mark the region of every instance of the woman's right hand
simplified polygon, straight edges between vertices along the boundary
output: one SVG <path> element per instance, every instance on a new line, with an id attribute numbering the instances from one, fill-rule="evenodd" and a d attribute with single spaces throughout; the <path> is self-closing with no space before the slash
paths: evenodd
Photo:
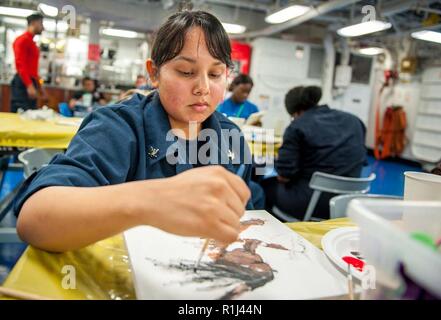
<path id="1" fill-rule="evenodd" d="M 130 209 L 136 216 L 140 224 L 150 225 L 171 233 L 184 236 L 195 236 L 217 240 L 226 243 L 234 242 L 238 238 L 240 230 L 240 219 L 244 213 L 246 205 L 251 195 L 248 187 L 240 177 L 219 166 L 208 166 L 189 170 L 170 178 L 134 182 L 130 183 L 132 191 L 130 197 L 131 204 Z"/>

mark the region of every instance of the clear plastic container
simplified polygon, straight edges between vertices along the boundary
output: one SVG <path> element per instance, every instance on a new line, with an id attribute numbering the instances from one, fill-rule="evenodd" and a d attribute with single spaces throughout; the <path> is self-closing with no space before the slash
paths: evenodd
<path id="1" fill-rule="evenodd" d="M 411 201 L 368 199 L 357 199 L 351 201 L 348 207 L 348 216 L 360 227 L 360 251 L 366 260 L 367 265 L 374 266 L 376 290 L 367 290 L 367 298 L 380 299 L 396 299 L 406 297 L 406 292 L 409 288 L 408 278 L 435 298 L 441 298 L 441 251 L 413 238 L 414 233 L 424 234 L 432 239 L 435 244 L 441 237 L 441 202 Z"/>

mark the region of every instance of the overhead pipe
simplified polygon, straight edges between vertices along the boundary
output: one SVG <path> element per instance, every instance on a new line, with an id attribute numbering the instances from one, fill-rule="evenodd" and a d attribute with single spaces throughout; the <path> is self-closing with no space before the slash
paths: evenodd
<path id="1" fill-rule="evenodd" d="M 275 25 L 270 26 L 261 30 L 254 31 L 246 33 L 235 35 L 230 35 L 230 38 L 234 39 L 253 38 L 260 36 L 267 36 L 278 33 L 285 30 L 301 24 L 317 17 L 342 8 L 355 3 L 359 2 L 361 0 L 333 0 L 335 1 L 330 1 L 310 10 L 303 15 L 293 19 L 281 24 Z"/>
<path id="2" fill-rule="evenodd" d="M 248 1 L 228 0 L 206 0 L 202 2 L 204 2 L 216 4 L 227 5 L 234 7 L 236 7 L 254 10 L 262 12 L 266 12 L 270 9 L 269 5 L 262 4 L 258 2 L 252 1 Z"/>

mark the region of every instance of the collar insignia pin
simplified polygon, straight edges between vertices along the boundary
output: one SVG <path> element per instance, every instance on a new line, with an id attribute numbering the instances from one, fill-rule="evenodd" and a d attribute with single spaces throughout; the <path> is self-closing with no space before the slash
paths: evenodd
<path id="1" fill-rule="evenodd" d="M 160 149 L 154 148 L 151 146 L 150 145 L 148 152 L 148 156 L 151 158 L 157 158 L 159 150 Z"/>

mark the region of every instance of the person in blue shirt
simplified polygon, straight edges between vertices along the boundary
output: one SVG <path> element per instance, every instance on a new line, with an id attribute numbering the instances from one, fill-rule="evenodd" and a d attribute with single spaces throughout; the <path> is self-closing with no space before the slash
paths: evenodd
<path id="1" fill-rule="evenodd" d="M 271 212 L 274 206 L 294 218 L 303 219 L 305 213 L 313 191 L 309 186 L 309 182 L 313 173 L 317 171 L 348 177 L 360 177 L 362 167 L 366 159 L 365 135 L 366 131 L 365 127 L 361 120 L 354 115 L 338 110 L 332 109 L 325 105 L 318 105 L 322 95 L 321 88 L 315 86 L 301 87 L 292 88 L 285 96 L 285 105 L 288 112 L 294 119 L 284 133 L 282 146 L 279 150 L 275 165 L 278 177 L 262 181 L 266 196 L 266 209 Z M 312 217 L 329 219 L 329 200 L 334 194 L 323 192 Z"/>
<path id="2" fill-rule="evenodd" d="M 229 88 L 232 93 L 231 97 L 225 100 L 219 105 L 217 110 L 222 113 L 228 117 L 232 117 L 241 118 L 247 119 L 250 115 L 259 111 L 257 106 L 247 100 L 250 93 L 253 87 L 253 83 L 252 78 L 245 74 L 241 74 L 234 78 Z"/>
<path id="3" fill-rule="evenodd" d="M 247 100 L 248 97 L 253 87 L 253 82 L 250 76 L 244 74 L 240 74 L 234 78 L 229 88 L 232 93 L 231 97 L 225 100 L 218 106 L 217 111 L 228 117 L 235 117 L 247 119 L 251 114 L 259 111 L 257 106 Z M 255 209 L 264 209 L 265 203 L 265 197 L 264 192 L 260 185 L 252 181 L 249 184 L 252 195 L 252 201 Z"/>
<path id="4" fill-rule="evenodd" d="M 65 153 L 56 155 L 50 163 L 29 178 L 15 200 L 14 209 L 18 216 L 17 229 L 19 236 L 26 242 L 41 249 L 58 252 L 80 248 L 138 225 L 149 225 L 177 235 L 205 237 L 227 243 L 237 240 L 240 230 L 240 219 L 246 207 L 251 209 L 249 183 L 251 175 L 251 159 L 243 135 L 233 123 L 215 110 L 222 98 L 227 85 L 227 75 L 232 66 L 229 38 L 218 19 L 211 14 L 201 11 L 183 11 L 173 15 L 160 27 L 153 45 L 151 59 L 147 60 L 146 66 L 155 91 L 146 96 L 138 94 L 118 104 L 97 110 L 86 117 Z"/>

